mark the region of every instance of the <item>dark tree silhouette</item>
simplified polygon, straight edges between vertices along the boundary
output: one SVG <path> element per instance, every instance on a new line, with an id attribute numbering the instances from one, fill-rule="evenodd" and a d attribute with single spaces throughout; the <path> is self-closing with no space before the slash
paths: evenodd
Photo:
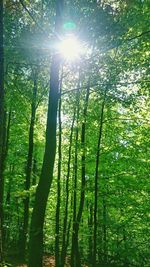
<path id="1" fill-rule="evenodd" d="M 52 181 L 53 175 L 53 171 L 55 159 L 56 147 L 56 135 L 57 113 L 58 102 L 59 88 L 59 79 L 60 59 L 58 54 L 54 54 L 52 60 L 51 68 L 50 73 L 50 88 L 49 99 L 47 120 L 46 137 L 46 141 L 45 150 L 42 169 L 40 178 L 36 193 L 35 200 L 31 222 L 30 236 L 29 247 L 29 267 L 42 267 L 43 245 L 43 228 L 46 206 L 48 197 Z M 61 29 L 62 21 L 63 0 L 56 0 L 56 14 L 55 31 L 57 37 Z"/>

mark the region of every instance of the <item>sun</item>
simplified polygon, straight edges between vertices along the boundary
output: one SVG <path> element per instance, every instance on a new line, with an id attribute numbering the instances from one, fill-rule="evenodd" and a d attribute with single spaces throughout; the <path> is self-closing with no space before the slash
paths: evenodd
<path id="1" fill-rule="evenodd" d="M 76 60 L 80 55 L 82 51 L 81 45 L 77 38 L 74 36 L 69 36 L 67 37 L 60 42 L 59 47 L 59 52 L 62 56 L 63 57 L 67 60 L 70 61 Z"/>

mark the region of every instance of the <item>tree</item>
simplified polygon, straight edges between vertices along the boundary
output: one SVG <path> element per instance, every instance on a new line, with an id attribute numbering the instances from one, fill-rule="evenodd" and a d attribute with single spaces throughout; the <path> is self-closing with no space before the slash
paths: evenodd
<path id="1" fill-rule="evenodd" d="M 59 267 L 60 265 L 60 251 L 59 247 L 60 243 L 60 212 L 61 194 L 61 169 L 62 153 L 61 149 L 62 143 L 62 133 L 61 110 L 61 91 L 63 75 L 63 69 L 62 71 L 60 83 L 60 91 L 59 89 L 60 96 L 59 101 L 58 116 L 59 132 L 58 152 L 58 168 L 57 185 L 57 195 L 56 212 L 56 219 L 55 242 L 55 261 L 56 267 Z"/>
<path id="2" fill-rule="evenodd" d="M 30 205 L 29 191 L 31 184 L 31 179 L 33 160 L 33 156 L 34 136 L 34 131 L 36 114 L 37 104 L 37 78 L 38 80 L 37 74 L 37 70 L 34 70 L 33 73 L 33 89 L 31 105 L 31 114 L 29 130 L 29 140 L 28 145 L 29 145 L 28 149 L 27 162 L 25 173 L 26 174 L 25 185 L 25 190 L 26 190 L 28 195 L 24 200 L 24 210 L 23 227 L 22 231 L 21 242 L 20 247 L 21 245 L 20 251 L 22 260 L 23 259 L 25 259 L 26 246 L 27 242 L 27 238 L 29 219 L 29 203 Z"/>
<path id="3" fill-rule="evenodd" d="M 51 69 L 50 76 L 50 88 L 48 110 L 47 122 L 46 135 L 46 139 L 45 152 L 43 162 L 42 170 L 39 182 L 36 193 L 34 207 L 32 216 L 30 233 L 29 254 L 29 267 L 42 267 L 43 245 L 43 227 L 45 212 L 47 201 L 48 196 L 52 181 L 56 149 L 56 134 L 57 112 L 58 101 L 59 85 L 59 77 L 60 59 L 58 55 L 54 55 L 52 59 Z M 61 29 L 62 21 L 63 0 L 57 0 L 56 3 L 56 11 L 55 34 L 59 34 Z"/>
<path id="4" fill-rule="evenodd" d="M 65 209 L 63 223 L 62 241 L 61 261 L 61 263 L 62 267 L 63 267 L 65 263 L 65 259 L 66 257 L 68 244 L 67 231 L 67 224 L 68 226 L 68 231 L 69 229 L 68 221 L 69 197 L 69 181 L 71 169 L 71 158 L 72 154 L 73 138 L 73 134 L 75 119 L 76 112 L 76 108 L 75 106 L 74 110 L 71 127 L 70 131 L 69 142 L 68 156 L 67 167 L 66 184 L 66 194 Z"/>
<path id="5" fill-rule="evenodd" d="M 81 183 L 81 187 L 80 192 L 81 190 L 80 199 L 80 200 L 78 212 L 75 219 L 75 223 L 74 232 L 73 234 L 75 237 L 73 241 L 74 242 L 73 247 L 74 245 L 74 255 L 72 255 L 72 258 L 74 258 L 74 260 L 72 260 L 73 264 L 72 266 L 78 267 L 76 266 L 81 266 L 81 260 L 80 256 L 78 234 L 79 236 L 79 229 L 82 217 L 83 209 L 84 208 L 85 196 L 86 177 L 86 150 L 85 145 L 86 129 L 86 125 L 87 111 L 89 98 L 90 90 L 90 84 L 87 85 L 85 100 L 84 101 L 83 119 L 81 133 L 81 142 L 82 152 L 81 161 L 82 169 L 81 174 L 82 178 Z"/>
<path id="6" fill-rule="evenodd" d="M 78 247 L 78 236 L 76 236 L 77 230 L 77 194 L 78 168 L 78 148 L 79 130 L 79 120 L 80 102 L 80 93 L 79 88 L 76 93 L 76 102 L 77 108 L 76 113 L 76 122 L 75 141 L 75 146 L 74 157 L 73 176 L 74 179 L 73 184 L 73 218 L 72 235 L 71 254 L 71 266 L 75 267 L 77 264 L 78 259 L 77 258 L 79 251 L 77 245 Z M 79 75 L 78 87 L 77 85 L 78 89 L 80 85 L 80 72 Z"/>
<path id="7" fill-rule="evenodd" d="M 98 186 L 99 168 L 100 154 L 101 138 L 102 138 L 103 122 L 104 110 L 106 98 L 106 88 L 105 91 L 104 98 L 103 100 L 100 115 L 100 121 L 99 130 L 98 139 L 97 148 L 96 159 L 95 174 L 95 178 L 94 195 L 94 226 L 93 243 L 93 266 L 95 267 L 96 265 L 97 246 L 97 212 L 98 194 Z"/>

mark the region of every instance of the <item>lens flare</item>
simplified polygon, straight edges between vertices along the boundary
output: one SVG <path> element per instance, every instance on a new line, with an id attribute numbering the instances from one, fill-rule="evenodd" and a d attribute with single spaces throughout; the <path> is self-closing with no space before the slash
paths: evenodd
<path id="1" fill-rule="evenodd" d="M 82 50 L 81 46 L 78 40 L 73 36 L 70 36 L 62 40 L 59 46 L 59 51 L 62 56 L 67 60 L 70 61 L 68 60 L 72 61 L 78 58 L 79 58 L 80 54 L 81 54 Z"/>

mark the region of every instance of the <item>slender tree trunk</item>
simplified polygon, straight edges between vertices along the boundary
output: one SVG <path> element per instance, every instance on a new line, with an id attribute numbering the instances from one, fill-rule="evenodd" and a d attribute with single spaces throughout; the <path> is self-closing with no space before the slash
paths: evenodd
<path id="1" fill-rule="evenodd" d="M 121 230 L 122 232 L 122 238 L 124 250 L 124 257 L 123 262 L 124 260 L 124 265 L 122 266 L 126 267 L 124 266 L 128 267 L 128 263 L 127 252 L 127 238 L 125 225 L 124 224 Z M 124 211 L 122 207 L 120 210 L 121 216 L 125 216 L 124 213 Z M 123 194 L 122 192 L 122 196 L 123 198 Z"/>
<path id="2" fill-rule="evenodd" d="M 61 260 L 61 266 L 64 267 L 65 261 L 67 250 L 67 244 L 66 240 L 67 228 L 68 212 L 69 196 L 69 185 L 70 169 L 71 157 L 72 145 L 73 133 L 75 118 L 76 108 L 75 106 L 73 117 L 71 128 L 70 134 L 69 145 L 68 161 L 67 168 L 66 185 L 66 198 L 65 211 L 63 225 L 63 232 L 62 243 Z"/>
<path id="3" fill-rule="evenodd" d="M 103 122 L 104 110 L 106 95 L 106 89 L 105 92 L 104 98 L 102 104 L 101 112 L 100 115 L 100 119 L 99 132 L 97 148 L 96 161 L 95 176 L 95 180 L 94 197 L 94 225 L 93 242 L 93 267 L 97 266 L 96 265 L 97 247 L 97 212 L 98 194 L 98 184 L 99 168 L 100 154 L 101 138 L 102 138 Z"/>
<path id="4" fill-rule="evenodd" d="M 5 111 L 4 119 L 5 124 L 4 125 L 4 134 L 5 138 L 4 136 L 5 143 L 4 152 L 5 152 L 4 156 L 4 160 L 7 158 L 9 146 L 9 137 L 11 122 L 12 109 L 10 105 L 10 107 L 8 115 L 8 120 L 5 116 L 6 116 L 6 112 Z M 6 125 L 6 130 L 5 128 Z"/>
<path id="5" fill-rule="evenodd" d="M 66 257 L 67 255 L 67 250 L 69 243 L 70 235 L 71 223 L 71 219 L 70 217 L 68 224 L 67 232 L 66 239 L 66 249 L 65 247 L 66 251 Z"/>
<path id="6" fill-rule="evenodd" d="M 35 154 L 33 159 L 33 163 L 32 174 L 33 174 L 32 181 L 32 185 L 36 185 L 36 181 L 37 171 L 37 163 L 36 154 Z"/>
<path id="7" fill-rule="evenodd" d="M 107 264 L 107 233 L 106 218 L 106 197 L 104 194 L 103 199 L 103 246 L 104 260 L 104 264 Z"/>
<path id="8" fill-rule="evenodd" d="M 72 237 L 71 254 L 71 267 L 75 267 L 76 265 L 76 244 L 78 244 L 76 240 L 76 221 L 76 215 L 77 197 L 77 177 L 78 159 L 78 139 L 79 131 L 78 127 L 79 115 L 79 89 L 77 92 L 76 107 L 77 105 L 77 116 L 76 120 L 77 122 L 76 129 L 75 146 L 75 155 L 74 172 L 74 180 L 73 187 L 74 185 L 73 191 L 74 189 L 73 198 L 73 224 Z M 80 82 L 79 80 L 78 87 L 79 87 Z"/>
<path id="9" fill-rule="evenodd" d="M 14 162 L 11 166 L 10 164 L 10 175 L 8 187 L 8 191 L 7 191 L 5 204 L 7 207 L 7 212 L 5 212 L 5 220 L 6 228 L 7 228 L 5 232 L 5 243 L 7 244 L 8 239 L 9 241 L 10 231 L 10 227 L 6 227 L 10 224 L 11 216 L 10 206 L 11 200 L 11 192 L 13 179 L 15 171 L 15 169 Z"/>
<path id="10" fill-rule="evenodd" d="M 92 233 L 93 219 L 93 206 L 90 202 L 89 209 L 89 216 L 88 220 L 89 234 L 89 250 L 88 257 L 90 265 L 92 262 L 93 254 L 92 255 L 93 250 L 92 252 L 93 247 L 92 244 L 93 242 L 92 237 Z"/>
<path id="11" fill-rule="evenodd" d="M 82 177 L 81 184 L 81 188 L 80 201 L 79 208 L 76 220 L 76 225 L 75 229 L 76 241 L 75 248 L 76 246 L 76 267 L 80 267 L 81 265 L 81 260 L 79 248 L 78 239 L 79 229 L 82 216 L 84 206 L 85 194 L 85 188 L 86 182 L 85 173 L 86 175 L 85 161 L 86 157 L 85 152 L 85 143 L 86 125 L 87 111 L 89 96 L 90 86 L 88 85 L 85 99 L 83 115 L 83 120 L 84 120 L 82 124 L 81 137 L 82 156 L 81 160 L 82 164 L 82 168 L 81 173 Z"/>
<path id="12" fill-rule="evenodd" d="M 123 238 L 124 252 L 125 250 L 124 256 L 125 254 L 124 259 L 124 267 L 128 267 L 129 265 L 127 255 L 127 239 L 125 225 L 123 228 Z"/>
<path id="13" fill-rule="evenodd" d="M 62 75 L 60 85 L 60 92 L 59 90 L 60 96 L 59 102 L 58 115 L 59 130 L 58 153 L 58 168 L 57 185 L 57 196 L 56 213 L 56 220 L 55 237 L 55 263 L 56 267 L 60 267 L 60 256 L 59 245 L 60 239 L 59 235 L 60 221 L 60 212 L 61 194 L 61 167 L 62 153 L 61 149 L 62 143 L 62 130 L 61 113 L 61 91 L 63 72 L 62 70 Z"/>
<path id="14" fill-rule="evenodd" d="M 4 154 L 3 147 L 4 143 L 3 136 L 4 118 L 4 60 L 3 41 L 3 0 L 1 0 L 0 3 L 0 262 L 4 261 L 3 260 L 3 202 L 4 184 L 3 170 L 4 168 Z"/>
<path id="15" fill-rule="evenodd" d="M 8 114 L 8 119 L 6 118 L 7 116 L 6 111 L 4 111 L 3 124 L 3 147 L 2 151 L 3 163 L 2 162 L 3 166 L 3 170 L 4 172 L 6 160 L 8 152 L 9 140 L 9 136 L 11 120 L 11 106 Z M 5 227 L 3 230 L 3 247 L 4 245 L 6 240 L 6 236 L 8 229 Z M 3 181 L 4 179 L 4 175 L 2 171 Z M 3 222 L 4 220 L 4 214 L 3 216 Z M 5 216 L 6 217 L 7 217 L 6 213 Z M 3 201 L 4 203 L 4 198 Z M 4 188 L 3 189 L 4 191 Z"/>
<path id="16" fill-rule="evenodd" d="M 58 102 L 59 84 L 59 79 L 60 59 L 58 55 L 59 54 L 55 54 L 52 59 L 51 67 L 50 80 L 50 88 L 48 110 L 47 122 L 46 135 L 46 141 L 45 150 L 42 169 L 40 178 L 36 193 L 31 223 L 30 235 L 29 252 L 29 267 L 42 267 L 43 245 L 43 227 L 45 215 L 46 206 L 49 193 L 52 181 L 56 149 L 56 135 L 57 113 Z M 56 21 L 55 32 L 59 35 L 62 21 L 63 0 L 56 0 Z"/>
<path id="17" fill-rule="evenodd" d="M 71 262 L 71 266 L 74 267 L 79 267 L 81 266 L 81 262 L 79 248 L 78 240 L 79 226 L 81 221 L 84 204 L 85 194 L 85 182 L 86 184 L 85 175 L 85 129 L 86 125 L 87 109 L 88 105 L 89 93 L 90 88 L 88 84 L 85 101 L 83 114 L 84 120 L 82 124 L 81 140 L 82 150 L 82 160 L 81 158 L 82 164 L 82 172 L 81 191 L 79 208 L 77 216 L 76 217 L 74 213 L 73 224 L 73 228 L 72 245 Z M 76 134 L 76 146 L 77 148 L 78 140 L 78 131 Z M 75 183 L 75 186 L 74 190 L 75 190 L 74 194 L 76 194 L 76 192 L 77 188 Z M 77 151 L 76 149 L 75 157 L 77 157 Z M 77 203 L 74 203 L 74 207 L 76 204 Z M 79 106 L 78 108 L 78 113 L 79 111 Z M 77 176 L 75 180 L 75 181 L 76 182 Z M 76 197 L 76 196 L 77 195 L 73 196 Z"/>
<path id="18" fill-rule="evenodd" d="M 33 156 L 34 137 L 34 130 L 36 111 L 36 107 L 37 89 L 37 74 L 33 74 L 35 75 L 34 80 L 33 93 L 32 97 L 31 112 L 31 117 L 29 131 L 29 140 L 28 145 L 29 143 L 28 150 L 27 163 L 25 172 L 26 172 L 25 186 L 25 190 L 26 190 L 28 195 L 24 200 L 24 208 L 23 227 L 21 237 L 20 251 L 20 255 L 23 261 L 25 259 L 27 240 L 28 229 L 29 219 L 29 204 L 30 200 L 29 196 L 29 192 L 31 181 L 32 166 Z"/>
<path id="19" fill-rule="evenodd" d="M 8 190 L 6 196 L 6 205 L 10 206 L 8 205 L 10 205 L 11 197 L 11 193 L 12 183 L 13 179 L 12 179 L 14 175 L 15 171 L 15 167 L 14 162 L 11 166 L 10 164 L 10 173 L 11 175 L 8 186 Z"/>

